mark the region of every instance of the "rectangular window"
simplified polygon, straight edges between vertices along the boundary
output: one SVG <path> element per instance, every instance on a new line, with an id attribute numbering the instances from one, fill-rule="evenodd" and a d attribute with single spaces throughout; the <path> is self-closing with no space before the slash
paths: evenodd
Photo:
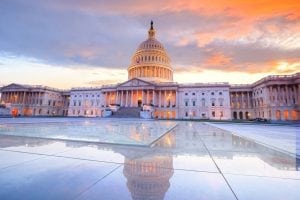
<path id="1" fill-rule="evenodd" d="M 192 114 L 193 117 L 196 117 L 196 111 L 193 111 Z"/>
<path id="2" fill-rule="evenodd" d="M 196 106 L 196 101 L 194 101 L 192 102 L 193 106 Z"/>
<path id="3" fill-rule="evenodd" d="M 185 106 L 188 106 L 188 101 L 185 101 Z"/>
<path id="4" fill-rule="evenodd" d="M 223 99 L 219 99 L 219 102 L 220 106 L 223 106 Z"/>
<path id="5" fill-rule="evenodd" d="M 212 111 L 212 117 L 215 117 L 215 111 Z"/>

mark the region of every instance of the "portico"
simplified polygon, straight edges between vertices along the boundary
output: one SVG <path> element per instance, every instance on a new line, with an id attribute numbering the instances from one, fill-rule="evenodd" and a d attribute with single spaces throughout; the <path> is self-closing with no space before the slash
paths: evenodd
<path id="1" fill-rule="evenodd" d="M 157 85 L 154 83 L 146 82 L 146 81 L 135 78 L 117 86 L 114 91 L 107 91 L 103 93 L 105 101 L 104 105 L 107 106 L 114 104 L 118 105 L 122 107 L 141 107 L 144 105 L 150 105 L 154 107 L 161 108 L 169 108 L 176 107 L 176 96 L 177 92 L 176 88 L 157 88 Z"/>

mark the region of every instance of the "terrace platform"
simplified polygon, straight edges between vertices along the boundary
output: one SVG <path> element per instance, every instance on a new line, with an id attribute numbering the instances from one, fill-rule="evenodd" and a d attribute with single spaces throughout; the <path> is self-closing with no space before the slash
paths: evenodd
<path id="1" fill-rule="evenodd" d="M 224 126 L 199 122 L 177 121 L 151 121 L 136 119 L 104 119 L 72 118 L 24 118 L 14 119 L 0 119 L 0 199 L 173 199 L 299 199 L 300 175 L 300 163 L 296 153 L 282 151 L 276 142 L 274 148 L 247 135 L 242 125 L 228 124 Z M 151 139 L 145 139 L 141 145 L 132 145 L 127 143 L 107 144 L 89 141 L 95 139 L 91 133 L 100 132 L 106 127 L 112 127 L 110 134 L 114 132 L 114 126 L 121 127 L 133 127 L 125 134 L 154 135 Z M 260 125 L 252 125 L 253 131 L 257 128 L 266 133 L 264 137 L 271 137 L 271 132 L 285 130 L 288 137 L 297 125 L 290 125 L 283 129 L 278 129 L 274 126 L 261 129 Z M 294 141 L 293 145 L 297 150 L 299 146 L 297 137 L 289 137 L 289 141 Z M 41 130 L 47 137 L 33 137 Z M 160 134 L 155 135 L 151 130 L 162 130 Z M 66 135 L 64 139 L 56 138 L 62 135 Z M 236 126 L 241 128 L 228 130 Z M 81 134 L 80 140 L 76 137 Z M 239 136 L 237 132 L 244 134 Z M 137 140 L 132 143 L 141 142 Z M 14 131 L 19 134 L 12 134 Z M 74 141 L 74 137 L 79 140 Z M 44 128 L 35 128 L 39 126 Z"/>

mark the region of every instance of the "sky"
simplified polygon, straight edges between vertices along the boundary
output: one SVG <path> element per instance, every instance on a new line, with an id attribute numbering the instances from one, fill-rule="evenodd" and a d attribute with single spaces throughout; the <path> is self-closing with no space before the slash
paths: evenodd
<path id="1" fill-rule="evenodd" d="M 0 86 L 12 83 L 43 85 L 64 89 L 75 87 L 96 87 L 104 84 L 119 83 L 127 80 L 127 68 L 130 63 L 130 59 L 141 42 L 147 39 L 147 33 L 152 19 L 156 30 L 156 37 L 165 47 L 171 59 L 171 64 L 174 70 L 174 81 L 181 83 L 198 82 L 228 82 L 232 84 L 252 83 L 268 75 L 292 74 L 300 71 L 300 4 L 298 0 L 197 0 L 186 0 L 182 1 L 172 0 L 109 0 L 11 0 L 0 0 Z"/>

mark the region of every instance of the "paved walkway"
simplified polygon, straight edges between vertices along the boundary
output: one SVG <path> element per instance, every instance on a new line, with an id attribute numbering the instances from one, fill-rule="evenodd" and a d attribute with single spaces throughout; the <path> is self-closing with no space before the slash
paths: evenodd
<path id="1" fill-rule="evenodd" d="M 278 124 L 259 124 L 225 123 L 221 122 L 221 123 L 214 122 L 214 123 L 208 122 L 206 123 L 222 129 L 229 131 L 234 134 L 240 136 L 244 137 L 269 146 L 296 156 L 300 157 L 300 124 L 289 125 L 283 124 L 282 125 Z"/>
<path id="2" fill-rule="evenodd" d="M 134 146 L 94 144 L 82 142 L 61 141 L 6 135 L 0 135 L 0 199 L 89 199 L 133 199 L 137 200 L 146 199 L 188 199 L 192 200 L 207 199 L 259 199 L 286 200 L 293 199 L 298 200 L 300 196 L 300 161 L 295 157 L 264 145 L 246 137 L 241 137 L 202 122 L 187 122 L 180 122 L 171 132 L 167 134 L 152 147 L 138 147 Z M 293 129 L 278 126 L 273 129 L 267 128 L 261 129 L 278 132 Z M 94 125 L 89 119 L 75 119 L 86 121 L 91 130 Z M 243 124 L 234 129 L 243 130 Z M 61 128 L 59 134 L 64 134 L 65 129 Z M 133 137 L 137 129 L 132 129 Z M 225 125 L 233 129 L 234 125 Z M 257 130 L 257 126 L 253 126 L 253 130 Z M 63 121 L 69 121 L 69 119 L 61 119 Z M 62 124 L 56 123 L 59 128 Z M 30 124 L 30 119 L 25 120 Z M 110 123 L 111 119 L 104 122 Z M 60 122 L 59 118 L 55 122 Z"/>

